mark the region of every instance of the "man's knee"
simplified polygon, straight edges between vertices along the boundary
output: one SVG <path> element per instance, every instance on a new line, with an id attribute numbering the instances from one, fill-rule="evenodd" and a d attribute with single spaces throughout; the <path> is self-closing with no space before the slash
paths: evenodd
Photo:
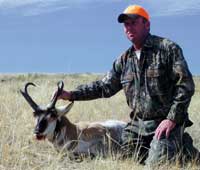
<path id="1" fill-rule="evenodd" d="M 178 151 L 179 149 L 175 140 L 171 140 L 164 138 L 159 140 L 155 138 L 155 135 L 150 145 L 149 153 L 147 158 L 145 162 L 147 164 L 158 164 L 171 160 L 173 160 L 175 155 Z"/>

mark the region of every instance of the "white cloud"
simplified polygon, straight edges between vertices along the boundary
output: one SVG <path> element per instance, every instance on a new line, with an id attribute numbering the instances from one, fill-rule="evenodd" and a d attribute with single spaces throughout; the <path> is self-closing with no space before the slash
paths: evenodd
<path id="1" fill-rule="evenodd" d="M 88 4 L 97 3 L 113 3 L 123 1 L 124 3 L 124 0 L 0 0 L 0 11 L 6 13 L 18 13 L 24 15 L 37 15 L 43 13 L 52 12 L 76 6 L 81 7 L 88 7 Z M 200 11 L 200 0 L 147 0 L 137 0 L 133 1 L 131 0 L 127 0 L 126 2 L 128 6 L 131 3 L 136 3 L 143 4 L 144 6 L 149 8 L 151 13 L 151 16 L 162 16 L 183 15 L 193 15 L 198 13 L 199 15 Z"/>
<path id="2" fill-rule="evenodd" d="M 0 7 L 12 8 L 25 6 L 30 5 L 39 5 L 44 6 L 42 5 L 49 6 L 53 5 L 55 6 L 60 5 L 64 5 L 68 6 L 76 4 L 84 4 L 92 2 L 106 2 L 106 0 L 0 0 Z M 109 2 L 116 1 L 121 1 L 119 0 L 113 0 Z"/>
<path id="3" fill-rule="evenodd" d="M 153 16 L 165 16 L 182 15 L 192 15 L 199 14 L 200 12 L 200 0 L 162 0 L 164 1 L 159 0 L 155 0 L 148 3 L 151 8 Z"/>
<path id="4" fill-rule="evenodd" d="M 15 13 L 25 15 L 37 15 L 43 13 L 51 12 L 63 9 L 64 8 L 68 7 L 70 1 L 66 1 L 69 2 L 67 3 L 63 0 L 0 0 L 0 6 L 1 12 L 8 13 Z"/>
<path id="5" fill-rule="evenodd" d="M 0 11 L 3 13 L 16 13 L 24 15 L 39 15 L 37 14 L 52 12 L 60 10 L 67 8 L 76 6 L 77 7 L 83 7 L 86 5 L 94 3 L 114 2 L 120 1 L 122 0 L 0 0 Z"/>

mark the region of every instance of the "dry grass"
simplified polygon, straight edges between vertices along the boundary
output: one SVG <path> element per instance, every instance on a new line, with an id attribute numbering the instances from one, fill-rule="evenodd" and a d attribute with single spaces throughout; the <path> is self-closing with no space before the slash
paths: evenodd
<path id="1" fill-rule="evenodd" d="M 81 74 L 67 75 L 63 74 L 55 75 L 28 74 L 24 75 L 0 75 L 0 153 L 0 170 L 62 170 L 66 169 L 99 170 L 103 169 L 106 170 L 121 170 L 126 169 L 131 170 L 135 169 L 139 170 L 144 168 L 140 165 L 138 165 L 131 160 L 122 161 L 114 160 L 111 158 L 104 159 L 100 158 L 93 160 L 85 160 L 80 163 L 70 161 L 67 157 L 63 157 L 61 153 L 57 153 L 52 146 L 47 141 L 39 142 L 33 138 L 33 133 L 34 120 L 31 113 L 32 111 L 19 92 L 19 89 L 23 87 L 26 82 L 31 81 L 39 85 L 37 88 L 30 88 L 30 92 L 36 101 L 41 104 L 46 104 L 49 102 L 51 95 L 56 88 L 57 81 L 64 80 L 66 89 L 72 89 L 82 83 L 90 82 L 98 79 L 102 75 Z M 81 121 L 90 121 L 110 119 L 115 119 L 128 120 L 130 111 L 126 104 L 125 98 L 122 91 L 110 99 L 102 99 L 90 101 L 76 102 L 68 116 L 70 120 L 74 122 Z M 200 116 L 199 112 L 200 108 L 200 104 L 199 100 L 200 94 L 200 78 L 195 76 L 196 92 L 192 100 L 190 108 L 189 107 L 190 116 L 194 123 L 192 127 L 188 129 L 194 140 L 195 146 L 200 150 L 200 137 L 199 133 L 200 123 Z M 165 169 L 178 170 L 179 166 L 178 165 L 168 166 L 164 166 L 157 169 Z M 195 170 L 199 168 L 192 165 L 188 165 L 184 169 Z M 57 104 L 63 104 L 62 100 Z"/>

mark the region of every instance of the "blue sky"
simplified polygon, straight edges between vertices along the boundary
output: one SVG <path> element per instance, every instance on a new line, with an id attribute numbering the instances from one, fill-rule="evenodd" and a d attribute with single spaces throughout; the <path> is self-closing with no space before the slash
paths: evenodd
<path id="1" fill-rule="evenodd" d="M 131 0 L 40 0 L 0 0 L 0 73 L 28 73 L 32 72 L 53 73 L 83 73 L 87 72 L 98 73 L 106 73 L 112 66 L 113 61 L 125 50 L 131 45 L 124 34 L 123 29 L 123 25 L 117 22 L 118 15 L 130 4 L 138 4 L 143 6 L 149 11 L 151 18 L 151 33 L 168 38 L 178 43 L 182 48 L 190 69 L 193 75 L 200 75 L 200 59 L 199 52 L 200 36 L 199 32 L 200 28 L 200 0 Z"/>

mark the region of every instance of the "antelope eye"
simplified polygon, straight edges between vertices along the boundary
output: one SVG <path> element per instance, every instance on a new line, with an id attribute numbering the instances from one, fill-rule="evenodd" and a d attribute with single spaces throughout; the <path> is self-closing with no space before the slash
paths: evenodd
<path id="1" fill-rule="evenodd" d="M 33 111 L 33 116 L 36 117 L 36 113 L 34 112 Z"/>
<path id="2" fill-rule="evenodd" d="M 38 112 L 33 112 L 33 116 L 36 117 L 38 116 Z"/>
<path id="3" fill-rule="evenodd" d="M 57 118 L 58 117 L 57 114 L 53 113 L 51 114 L 51 118 Z"/>
<path id="4" fill-rule="evenodd" d="M 40 116 L 40 115 L 44 113 L 42 111 L 38 112 L 39 111 L 34 111 L 33 114 L 34 117 Z"/>

